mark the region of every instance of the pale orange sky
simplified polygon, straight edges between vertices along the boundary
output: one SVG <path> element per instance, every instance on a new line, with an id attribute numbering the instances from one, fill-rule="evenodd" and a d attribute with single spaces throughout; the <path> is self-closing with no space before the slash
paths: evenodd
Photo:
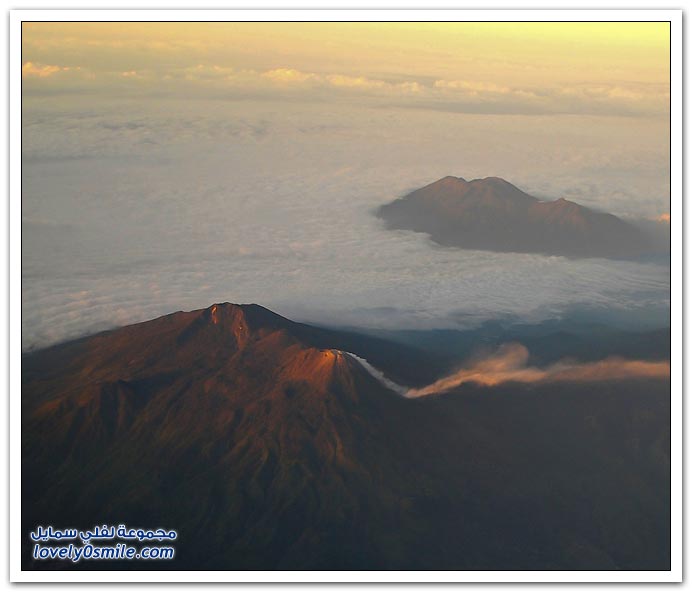
<path id="1" fill-rule="evenodd" d="M 661 23 L 446 23 L 25 23 L 23 29 L 23 73 L 29 90 L 82 88 L 86 86 L 93 90 L 119 88 L 131 93 L 163 86 L 171 91 L 221 89 L 301 93 L 306 97 L 343 92 L 392 97 L 405 101 L 486 101 L 494 104 L 493 111 L 527 109 L 531 112 L 615 112 L 666 115 L 669 93 L 669 24 Z"/>

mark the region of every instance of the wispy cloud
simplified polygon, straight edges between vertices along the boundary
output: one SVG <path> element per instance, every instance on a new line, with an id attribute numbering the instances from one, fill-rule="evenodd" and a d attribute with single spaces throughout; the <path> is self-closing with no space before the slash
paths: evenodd
<path id="1" fill-rule="evenodd" d="M 80 68 L 62 66 L 46 64 L 40 64 L 28 61 L 22 65 L 22 77 L 26 77 L 47 78 L 59 73 L 64 72 L 79 70 Z"/>
<path id="2" fill-rule="evenodd" d="M 276 82 L 283 83 L 303 83 L 319 79 L 319 76 L 313 73 L 306 72 L 302 72 L 293 68 L 277 68 L 262 73 L 262 76 Z"/>
<path id="3" fill-rule="evenodd" d="M 515 92 L 511 88 L 492 83 L 466 80 L 435 80 L 433 87 L 440 89 L 460 90 L 465 92 L 477 94 L 482 93 L 492 93 L 509 94 Z"/>
<path id="4" fill-rule="evenodd" d="M 35 86 L 28 89 L 34 92 L 69 91 L 71 85 L 79 93 L 87 82 L 92 92 L 109 92 L 120 83 L 122 92 L 137 93 L 140 82 L 142 92 L 160 84 L 169 93 L 184 92 L 202 96 L 224 89 L 234 92 L 263 93 L 268 99 L 280 97 L 282 92 L 303 93 L 304 98 L 326 100 L 347 92 L 351 98 L 361 95 L 363 103 L 386 100 L 393 106 L 454 112 L 552 114 L 563 113 L 607 115 L 661 115 L 667 113 L 669 93 L 665 85 L 631 83 L 558 85 L 534 84 L 515 86 L 487 80 L 461 79 L 429 79 L 425 77 L 381 78 L 342 72 L 323 73 L 301 69 L 291 65 L 262 70 L 205 62 L 189 66 L 172 67 L 168 65 L 129 68 L 124 70 L 84 70 L 77 86 L 71 79 L 56 80 L 54 75 L 82 69 L 78 68 L 25 62 L 22 76 L 35 80 Z"/>

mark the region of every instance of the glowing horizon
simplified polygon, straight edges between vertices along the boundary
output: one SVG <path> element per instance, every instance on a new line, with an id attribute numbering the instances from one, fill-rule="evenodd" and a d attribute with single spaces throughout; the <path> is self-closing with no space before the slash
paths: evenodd
<path id="1" fill-rule="evenodd" d="M 492 112 L 565 113 L 667 115 L 669 93 L 669 23 L 599 22 L 333 23 L 25 23 L 23 27 L 23 74 L 28 92 L 115 89 L 135 95 L 158 87 L 167 92 L 235 90 L 265 94 L 295 93 L 323 100 L 325 94 L 369 95 L 404 101 L 408 104 L 493 102 Z"/>

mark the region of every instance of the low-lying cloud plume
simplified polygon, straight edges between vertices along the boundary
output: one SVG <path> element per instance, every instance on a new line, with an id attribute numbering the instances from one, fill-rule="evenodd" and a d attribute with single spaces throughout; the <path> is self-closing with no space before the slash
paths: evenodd
<path id="1" fill-rule="evenodd" d="M 403 396 L 408 396 L 410 389 L 395 382 L 387 378 L 384 373 L 373 366 L 366 360 L 350 352 L 345 352 L 360 363 L 372 376 L 389 389 Z"/>
<path id="2" fill-rule="evenodd" d="M 670 376 L 670 361 L 629 360 L 619 357 L 610 357 L 594 362 L 580 362 L 566 359 L 542 368 L 528 365 L 530 351 L 521 343 L 505 343 L 492 354 L 476 360 L 449 376 L 440 379 L 429 385 L 418 389 L 405 387 L 390 380 L 380 371 L 363 359 L 351 354 L 374 377 L 391 390 L 409 398 L 414 398 L 446 392 L 466 383 L 473 383 L 486 386 L 495 386 L 509 382 L 526 383 L 579 382 L 588 382 L 642 378 L 666 378 Z"/>

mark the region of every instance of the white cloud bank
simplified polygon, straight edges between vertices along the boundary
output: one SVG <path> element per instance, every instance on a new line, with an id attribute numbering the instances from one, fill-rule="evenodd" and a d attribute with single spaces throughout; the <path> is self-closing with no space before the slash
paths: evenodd
<path id="1" fill-rule="evenodd" d="M 422 234 L 386 231 L 371 211 L 412 189 L 451 173 L 467 178 L 498 175 L 541 197 L 565 196 L 590 206 L 651 219 L 669 209 L 667 139 L 656 132 L 657 122 L 621 118 L 560 116 L 469 115 L 435 111 L 355 107 L 348 102 L 258 101 L 252 97 L 224 100 L 158 98 L 155 102 L 87 96 L 65 99 L 25 97 L 24 101 L 23 158 L 22 347 L 35 347 L 182 309 L 201 308 L 218 301 L 257 302 L 297 320 L 395 328 L 467 326 L 506 314 L 533 321 L 556 316 L 580 303 L 603 310 L 646 311 L 668 305 L 670 268 L 661 264 L 594 260 L 570 261 L 556 257 L 461 251 L 436 247 Z M 237 71 L 217 75 L 243 76 Z"/>

